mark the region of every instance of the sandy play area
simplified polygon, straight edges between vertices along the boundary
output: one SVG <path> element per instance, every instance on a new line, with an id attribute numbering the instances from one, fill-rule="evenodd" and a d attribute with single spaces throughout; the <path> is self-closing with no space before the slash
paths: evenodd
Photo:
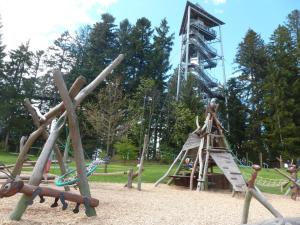
<path id="1" fill-rule="evenodd" d="M 9 214 L 15 205 L 20 196 L 20 194 L 10 198 L 4 198 L 0 200 L 0 224 L 28 224 L 32 225 L 47 224 L 90 224 L 113 225 L 148 225 L 152 224 L 167 225 L 216 225 L 220 224 L 225 225 L 235 225 L 240 224 L 243 202 L 243 197 L 238 197 L 232 198 L 229 192 L 224 193 L 218 192 L 201 192 L 191 191 L 177 187 L 162 185 L 155 189 L 153 184 L 143 184 L 141 193 L 135 189 L 128 190 L 121 185 L 123 184 L 91 183 L 91 190 L 94 197 L 100 199 L 100 204 L 97 208 L 98 217 L 90 218 L 85 217 L 83 206 L 79 214 L 73 214 L 72 211 L 75 205 L 71 203 L 66 211 L 62 211 L 60 207 L 56 208 L 50 208 L 53 199 L 47 198 L 45 203 L 41 204 L 37 202 L 33 205 L 29 207 L 20 222 L 11 222 L 8 218 Z M 285 216 L 300 217 L 300 200 L 293 201 L 287 197 L 267 194 L 266 196 L 273 206 L 281 212 Z M 255 200 L 253 200 L 250 211 L 249 222 L 253 223 L 262 220 L 272 218 L 272 215 Z"/>

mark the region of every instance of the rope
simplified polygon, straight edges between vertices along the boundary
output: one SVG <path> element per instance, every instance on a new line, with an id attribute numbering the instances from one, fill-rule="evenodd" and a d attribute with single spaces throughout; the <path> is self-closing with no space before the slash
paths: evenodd
<path id="1" fill-rule="evenodd" d="M 264 187 L 280 187 L 280 188 L 285 184 L 287 183 L 287 180 L 283 179 L 275 179 L 267 178 L 259 176 L 257 176 L 256 181 L 256 185 Z M 249 173 L 242 171 L 244 172 L 242 172 L 245 179 L 247 180 L 251 177 L 251 173 Z"/>

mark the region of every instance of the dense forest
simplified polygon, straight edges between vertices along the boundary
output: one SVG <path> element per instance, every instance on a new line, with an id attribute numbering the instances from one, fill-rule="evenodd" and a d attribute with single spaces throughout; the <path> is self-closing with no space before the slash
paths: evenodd
<path id="1" fill-rule="evenodd" d="M 153 27 L 147 18 L 140 18 L 133 25 L 126 19 L 116 25 L 114 16 L 104 13 L 98 23 L 83 26 L 73 34 L 66 31 L 45 50 L 31 51 L 29 41 L 7 52 L 3 43 L 1 29 L 0 34 L 0 148 L 6 151 L 18 151 L 20 137 L 31 133 L 34 128 L 29 115 L 23 105 L 24 99 L 28 98 L 43 114 L 60 101 L 59 96 L 52 80 L 52 71 L 59 68 L 64 74 L 64 78 L 69 86 L 80 75 L 84 75 L 89 83 L 120 53 L 125 53 L 125 59 L 86 103 L 82 105 L 78 111 L 84 146 L 88 153 L 98 147 L 102 148 L 110 156 L 119 155 L 124 158 L 134 159 L 141 150 L 144 134 L 149 134 L 150 141 L 147 159 L 169 161 L 179 152 L 189 133 L 195 129 L 195 116 L 199 116 L 201 121 L 204 117 L 206 101 L 195 77 L 191 73 L 182 84 L 179 101 L 176 101 L 177 70 L 172 71 L 169 57 L 172 50 L 174 35 L 170 33 L 167 20 L 163 19 L 158 27 Z M 272 161 L 281 154 L 285 159 L 300 158 L 300 10 L 294 10 L 287 16 L 287 20 L 274 31 L 267 43 L 253 30 L 249 29 L 238 46 L 235 60 L 236 72 L 228 82 L 225 89 L 221 90 L 228 98 L 228 105 L 226 109 L 224 102 L 220 102 L 219 116 L 228 129 L 227 136 L 233 151 L 243 158 L 247 152 L 251 160 L 258 161 L 258 153 L 262 152 L 265 159 Z M 35 143 L 33 152 L 37 153 L 43 143 Z M 60 142 L 63 143 L 68 129 L 62 135 Z"/>

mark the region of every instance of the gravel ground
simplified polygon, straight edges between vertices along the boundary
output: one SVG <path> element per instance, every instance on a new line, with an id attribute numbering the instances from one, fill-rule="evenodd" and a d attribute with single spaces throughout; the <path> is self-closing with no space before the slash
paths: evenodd
<path id="1" fill-rule="evenodd" d="M 73 214 L 72 210 L 76 205 L 71 203 L 66 211 L 62 211 L 60 207 L 56 208 L 49 208 L 53 200 L 47 197 L 45 204 L 36 203 L 29 207 L 20 222 L 13 222 L 8 219 L 9 214 L 15 206 L 20 196 L 18 195 L 0 200 L 0 224 L 10 225 L 21 224 L 39 225 L 42 224 L 84 224 L 119 225 L 148 225 L 152 224 L 167 225 L 234 225 L 240 224 L 243 204 L 243 196 L 232 198 L 230 192 L 198 192 L 172 186 L 161 185 L 157 188 L 154 188 L 153 184 L 143 184 L 141 192 L 134 189 L 129 190 L 120 184 L 96 183 L 91 183 L 91 189 L 92 195 L 100 200 L 100 204 L 97 208 L 98 217 L 86 218 L 82 206 L 79 214 Z M 281 212 L 284 216 L 295 217 L 300 217 L 300 199 L 293 201 L 288 197 L 266 194 L 267 198 L 273 206 Z M 252 200 L 249 216 L 249 223 L 253 223 L 274 217 L 255 200 Z"/>

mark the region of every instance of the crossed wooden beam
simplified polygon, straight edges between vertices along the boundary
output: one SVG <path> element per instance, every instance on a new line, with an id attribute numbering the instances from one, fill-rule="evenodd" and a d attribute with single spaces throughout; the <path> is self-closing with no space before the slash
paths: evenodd
<path id="1" fill-rule="evenodd" d="M 51 109 L 43 117 L 39 117 L 27 98 L 25 101 L 25 105 L 32 116 L 33 122 L 37 129 L 30 134 L 28 138 L 21 147 L 19 156 L 11 174 L 12 178 L 16 178 L 21 172 L 24 161 L 29 150 L 35 141 L 41 136 L 46 140 L 41 153 L 36 163 L 29 181 L 28 185 L 38 187 L 43 177 L 43 170 L 50 155 L 53 148 L 56 154 L 62 175 L 66 173 L 66 169 L 64 165 L 62 156 L 58 146 L 56 145 L 56 141 L 65 123 L 67 117 L 68 120 L 72 142 L 72 146 L 74 150 L 74 155 L 79 182 L 78 184 L 81 195 L 85 198 L 91 198 L 90 191 L 85 170 L 84 156 L 77 117 L 75 110 L 81 103 L 113 70 L 123 59 L 125 55 L 121 54 L 107 67 L 88 85 L 82 89 L 85 83 L 85 79 L 82 77 L 78 77 L 68 92 L 67 88 L 61 74 L 58 70 L 54 72 L 54 81 L 62 100 L 63 101 Z M 32 197 L 24 192 L 16 207 L 10 216 L 11 220 L 20 220 L 28 205 L 27 203 Z M 60 116 L 52 132 L 48 133 L 45 129 L 58 114 Z M 95 216 L 96 212 L 93 206 L 86 204 L 86 216 Z"/>
<path id="2" fill-rule="evenodd" d="M 248 189 L 247 189 L 245 198 L 244 203 L 242 218 L 241 224 L 247 224 L 249 212 L 250 205 L 252 197 L 256 198 L 265 208 L 275 216 L 275 219 L 273 219 L 266 221 L 260 222 L 252 225 L 299 225 L 300 218 L 286 218 L 281 215 L 281 213 L 274 208 L 263 195 L 255 185 L 255 183 L 258 173 L 261 169 L 262 168 L 258 165 L 253 165 L 252 167 L 254 171 L 253 172 L 251 177 L 247 184 Z"/>

